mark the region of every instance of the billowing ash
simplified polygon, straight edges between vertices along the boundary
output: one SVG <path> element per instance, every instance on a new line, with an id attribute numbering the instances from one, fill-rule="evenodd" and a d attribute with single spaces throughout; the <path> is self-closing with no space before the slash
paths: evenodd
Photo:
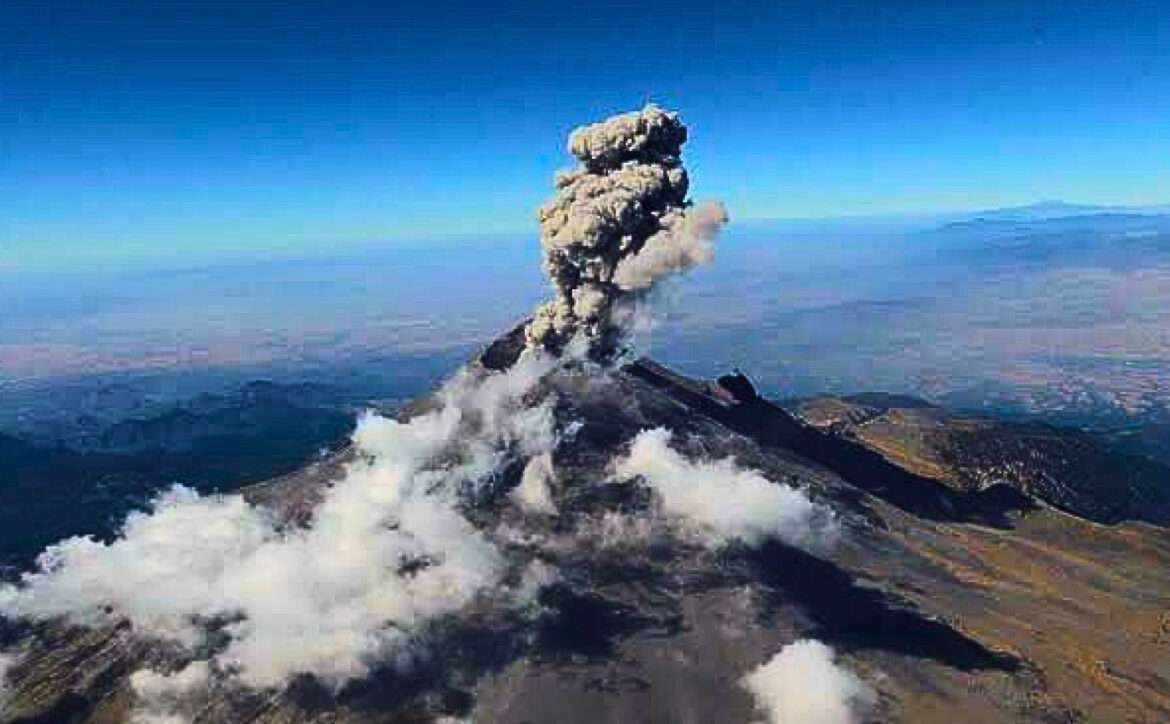
<path id="1" fill-rule="evenodd" d="M 662 278 L 712 260 L 712 240 L 728 218 L 723 206 L 716 201 L 693 206 L 687 199 L 689 179 L 679 156 L 688 131 L 676 115 L 650 104 L 640 111 L 617 115 L 602 122 L 576 129 L 569 138 L 569 150 L 581 163 L 578 168 L 557 174 L 555 195 L 538 210 L 545 269 L 555 289 L 555 297 L 538 308 L 526 331 L 527 345 L 559 352 L 571 338 L 582 337 L 593 352 L 609 352 L 621 339 L 623 313 Z"/>

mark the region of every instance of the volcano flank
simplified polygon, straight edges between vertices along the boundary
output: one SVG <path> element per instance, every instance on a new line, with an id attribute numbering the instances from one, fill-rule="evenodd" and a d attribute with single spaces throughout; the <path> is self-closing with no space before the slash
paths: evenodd
<path id="1" fill-rule="evenodd" d="M 893 395 L 773 402 L 740 372 L 702 381 L 638 355 L 630 335 L 658 280 L 711 260 L 726 214 L 718 203 L 692 205 L 680 154 L 687 132 L 675 114 L 650 107 L 576 131 L 569 145 L 580 166 L 558 179 L 556 195 L 540 212 L 544 258 L 554 298 L 475 356 L 438 389 L 401 407 L 363 414 L 347 446 L 300 470 L 229 495 L 203 495 L 176 485 L 106 540 L 72 538 L 49 547 L 19 581 L 0 586 L 0 720 L 7 722 L 577 722 L 1156 721 L 1170 719 L 1170 550 L 1164 468 L 1150 461 L 1139 468 L 1071 433 L 976 420 Z M 1097 485 L 1086 469 L 1111 478 Z"/>

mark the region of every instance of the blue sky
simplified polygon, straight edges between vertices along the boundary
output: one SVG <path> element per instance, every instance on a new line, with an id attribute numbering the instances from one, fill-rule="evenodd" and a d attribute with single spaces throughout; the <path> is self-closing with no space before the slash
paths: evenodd
<path id="1" fill-rule="evenodd" d="M 575 124 L 652 101 L 680 110 L 693 131 L 686 152 L 696 196 L 724 198 L 735 218 L 826 216 L 978 208 L 1058 198 L 1081 202 L 1136 204 L 1170 202 L 1170 2 L 751 3 L 419 3 L 169 2 L 8 0 L 0 9 L 0 271 L 204 258 L 241 253 L 325 252 L 341 246 L 504 231 L 534 233 L 533 209 L 548 192 L 552 171 L 567 164 L 564 136 Z"/>

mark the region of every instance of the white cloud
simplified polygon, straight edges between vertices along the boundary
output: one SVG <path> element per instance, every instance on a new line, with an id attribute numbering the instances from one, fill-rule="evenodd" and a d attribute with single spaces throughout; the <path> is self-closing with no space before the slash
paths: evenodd
<path id="1" fill-rule="evenodd" d="M 758 709 L 765 714 L 767 724 L 854 724 L 862 720 L 874 703 L 875 695 L 857 676 L 835 663 L 833 649 L 818 641 L 805 638 L 787 646 L 770 660 L 743 678 L 741 684 L 753 695 Z"/>
<path id="2" fill-rule="evenodd" d="M 627 514 L 616 511 L 607 510 L 597 517 L 588 519 L 581 524 L 577 533 L 579 541 L 603 549 L 626 549 L 643 547 L 654 541 L 656 536 L 665 533 L 661 526 L 656 526 L 654 520 L 641 515 Z"/>
<path id="3" fill-rule="evenodd" d="M 207 661 L 195 661 L 180 671 L 170 674 L 162 674 L 145 669 L 134 672 L 130 678 L 130 685 L 137 699 L 136 706 L 131 715 L 131 724 L 186 724 L 190 719 L 178 712 L 193 695 L 206 688 L 211 674 Z"/>
<path id="4" fill-rule="evenodd" d="M 362 417 L 352 438 L 359 454 L 325 496 L 308 528 L 288 528 L 238 496 L 206 496 L 178 486 L 156 498 L 151 511 L 128 516 L 119 538 L 108 544 L 85 538 L 68 539 L 48 548 L 18 586 L 0 587 L 0 615 L 37 618 L 63 615 L 81 624 L 99 624 L 126 617 L 138 631 L 196 645 L 203 636 L 199 618 L 229 616 L 229 645 L 213 657 L 216 669 L 237 671 L 242 683 L 257 687 L 277 687 L 297 673 L 312 673 L 333 687 L 367 674 L 372 658 L 408 655 L 412 636 L 432 618 L 460 610 L 479 595 L 499 591 L 506 564 L 497 546 L 459 513 L 460 495 L 500 465 L 509 454 L 542 454 L 556 443 L 550 404 L 532 406 L 521 400 L 552 363 L 530 353 L 505 374 L 462 373 L 439 392 L 440 407 L 405 423 L 371 414 Z M 147 687 L 159 682 L 143 674 L 139 683 Z"/>
<path id="5" fill-rule="evenodd" d="M 551 493 L 549 484 L 553 477 L 551 454 L 544 453 L 531 458 L 524 468 L 520 483 L 511 493 L 511 497 L 522 510 L 531 513 L 550 515 L 557 513 L 556 505 Z"/>
<path id="6" fill-rule="evenodd" d="M 815 504 L 801 491 L 787 485 L 771 482 L 756 471 L 741 469 L 732 458 L 691 462 L 669 446 L 671 433 L 663 428 L 642 431 L 635 439 L 628 455 L 617 462 L 616 475 L 623 478 L 641 476 L 656 493 L 665 513 L 679 520 L 690 530 L 712 545 L 719 545 L 737 539 L 753 545 L 773 536 L 791 544 L 809 548 L 819 547 L 832 541 L 838 530 L 829 510 Z"/>

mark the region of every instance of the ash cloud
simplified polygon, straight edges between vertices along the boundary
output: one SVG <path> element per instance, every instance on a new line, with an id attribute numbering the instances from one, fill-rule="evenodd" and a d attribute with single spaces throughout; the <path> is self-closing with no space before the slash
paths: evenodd
<path id="1" fill-rule="evenodd" d="M 545 271 L 554 287 L 555 298 L 538 307 L 526 331 L 527 345 L 560 352 L 573 337 L 586 338 L 591 351 L 605 353 L 619 343 L 623 330 L 618 308 L 645 295 L 658 280 L 712 260 L 714 237 L 727 221 L 727 213 L 719 202 L 707 202 L 695 208 L 687 199 L 689 180 L 681 160 L 681 148 L 687 139 L 687 130 L 677 115 L 650 104 L 643 109 L 574 130 L 569 139 L 569 150 L 580 162 L 579 168 L 557 174 L 555 195 L 538 210 Z"/>
<path id="2" fill-rule="evenodd" d="M 641 431 L 634 440 L 628 454 L 616 462 L 615 471 L 619 478 L 641 477 L 655 493 L 665 514 L 679 520 L 691 533 L 715 547 L 738 539 L 751 546 L 771 537 L 807 549 L 820 549 L 834 542 L 839 529 L 829 510 L 816 504 L 798 489 L 770 481 L 754 470 L 740 468 L 732 458 L 690 461 L 670 446 L 671 434 L 665 427 Z"/>
<path id="3" fill-rule="evenodd" d="M 666 276 L 688 270 L 692 267 L 709 263 L 714 257 L 714 238 L 728 219 L 725 208 L 717 202 L 707 201 L 683 213 L 677 224 L 648 238 L 640 250 L 635 254 L 622 258 L 615 269 L 613 280 L 618 288 L 625 291 L 647 290 L 658 280 Z"/>
<path id="4" fill-rule="evenodd" d="M 764 714 L 766 724 L 856 724 L 863 720 L 874 704 L 875 696 L 872 690 L 854 674 L 835 663 L 833 649 L 818 641 L 805 638 L 786 646 L 771 659 L 741 679 L 741 685 L 752 694 L 758 710 Z"/>

